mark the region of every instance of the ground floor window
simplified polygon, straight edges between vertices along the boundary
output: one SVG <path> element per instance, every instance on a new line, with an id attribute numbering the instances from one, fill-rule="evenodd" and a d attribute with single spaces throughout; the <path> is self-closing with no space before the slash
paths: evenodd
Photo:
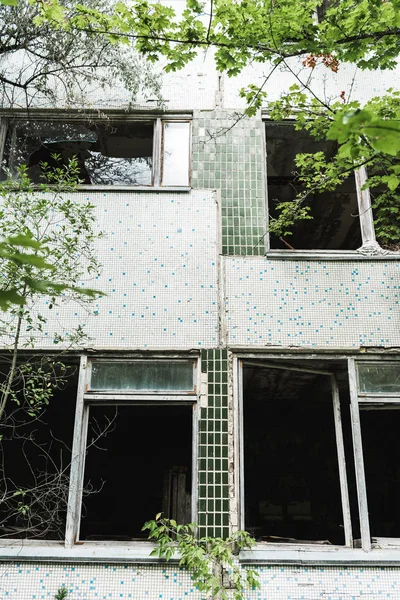
<path id="1" fill-rule="evenodd" d="M 293 356 L 277 360 L 275 357 L 239 360 L 239 405 L 241 508 L 242 526 L 263 543 L 354 545 L 369 550 L 374 543 L 382 546 L 389 537 L 392 546 L 400 536 L 399 492 L 400 472 L 398 426 L 400 422 L 400 364 L 393 361 L 370 361 L 341 358 L 335 359 L 297 358 Z"/>
<path id="2" fill-rule="evenodd" d="M 147 538 L 147 533 L 140 532 L 144 522 L 152 519 L 160 512 L 179 523 L 191 522 L 192 452 L 192 406 L 162 405 L 152 406 L 140 405 L 126 406 L 91 406 L 89 412 L 89 422 L 84 479 L 84 489 L 91 488 L 94 492 L 84 499 L 81 523 L 80 540 L 131 540 Z M 104 431 L 104 435 L 98 440 L 98 433 Z"/>
<path id="3" fill-rule="evenodd" d="M 197 415 L 197 359 L 153 357 L 149 358 L 113 359 L 108 358 L 90 359 L 83 357 L 81 368 L 81 389 L 78 393 L 67 524 L 67 543 L 74 544 L 77 540 L 88 541 L 108 540 L 131 541 L 147 537 L 141 531 L 143 524 L 161 512 L 167 517 L 183 523 L 195 520 L 194 507 L 194 493 Z"/>
<path id="4" fill-rule="evenodd" d="M 148 538 L 141 531 L 143 524 L 160 513 L 178 523 L 196 521 L 197 396 L 198 382 L 197 357 L 149 355 L 144 358 L 137 357 L 120 359 L 115 357 L 91 358 L 84 356 L 68 365 L 54 360 L 50 362 L 39 356 L 18 367 L 17 374 L 0 435 L 0 538 L 66 541 L 69 546 L 81 541 L 132 541 Z M 38 406 L 38 392 L 42 385 L 54 391 L 42 397 Z M 0 363 L 0 387 L 4 385 L 7 366 Z"/>

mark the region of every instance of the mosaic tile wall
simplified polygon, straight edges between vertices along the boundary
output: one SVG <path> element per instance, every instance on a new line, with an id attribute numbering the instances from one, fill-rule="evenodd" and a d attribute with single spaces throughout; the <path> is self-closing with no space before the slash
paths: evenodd
<path id="1" fill-rule="evenodd" d="M 229 344 L 244 346 L 266 346 L 270 345 L 350 348 L 362 346 L 387 347 L 400 345 L 400 267 L 398 261 L 342 261 L 270 260 L 255 258 L 225 258 L 226 286 L 226 319 Z"/>
<path id="2" fill-rule="evenodd" d="M 66 303 L 50 310 L 48 302 L 39 309 L 48 320 L 44 337 L 38 341 L 38 346 L 53 346 L 54 330 L 68 334 L 70 329 L 82 323 L 91 340 L 88 346 L 128 348 L 195 348 L 216 346 L 218 338 L 218 250 L 217 207 L 214 194 L 208 191 L 187 193 L 108 193 L 94 192 L 80 196 L 82 201 L 88 200 L 95 204 L 99 230 L 106 234 L 99 242 L 98 253 L 104 271 L 98 280 L 85 280 L 81 286 L 98 289 L 107 294 L 91 304 L 91 315 L 76 303 Z"/>
<path id="3" fill-rule="evenodd" d="M 207 376 L 207 405 L 200 408 L 199 436 L 198 489 L 198 522 L 201 528 L 201 535 L 224 537 L 229 536 L 229 497 L 228 474 L 229 469 L 228 460 L 228 353 L 226 349 L 222 350 L 203 350 L 201 356 L 202 370 Z"/>
<path id="4" fill-rule="evenodd" d="M 188 599 L 201 600 L 202 596 L 196 589 L 188 573 L 172 565 L 123 565 L 77 564 L 73 565 L 24 563 L 14 565 L 3 562 L 0 566 L 0 600 L 52 600 L 60 587 L 65 587 L 68 591 L 67 600 L 184 600 Z M 388 567 L 379 568 L 347 567 L 325 567 L 285 566 L 271 565 L 258 567 L 260 575 L 261 590 L 246 593 L 244 600 L 398 600 L 400 593 L 400 569 Z"/>
<path id="5" fill-rule="evenodd" d="M 234 255 L 262 255 L 265 251 L 264 235 L 265 231 L 265 153 L 263 141 L 264 130 L 261 118 L 245 119 L 235 123 L 235 115 L 231 112 L 220 110 L 194 113 L 193 131 L 192 186 L 198 189 L 216 189 L 220 190 L 222 218 L 222 246 L 223 254 Z"/>

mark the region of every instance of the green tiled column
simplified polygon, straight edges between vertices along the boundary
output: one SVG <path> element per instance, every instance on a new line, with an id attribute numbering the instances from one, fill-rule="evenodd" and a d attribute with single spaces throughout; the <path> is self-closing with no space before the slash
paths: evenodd
<path id="1" fill-rule="evenodd" d="M 198 520 L 201 535 L 224 537 L 229 536 L 229 498 L 228 475 L 228 361 L 227 350 L 218 350 L 203 350 L 202 355 L 202 371 L 207 372 L 208 390 L 207 407 L 201 408 L 199 428 L 199 491 Z"/>
<path id="2" fill-rule="evenodd" d="M 263 255 L 265 251 L 265 151 L 263 137 L 263 125 L 260 115 L 250 119 L 242 119 L 237 122 L 231 111 L 195 111 L 193 125 L 192 186 L 198 189 L 218 189 L 221 195 L 222 231 L 223 255 Z"/>

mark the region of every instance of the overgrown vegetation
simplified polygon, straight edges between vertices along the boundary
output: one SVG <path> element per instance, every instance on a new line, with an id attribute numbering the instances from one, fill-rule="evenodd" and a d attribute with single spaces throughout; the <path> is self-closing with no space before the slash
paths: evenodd
<path id="1" fill-rule="evenodd" d="M 88 340 L 82 323 L 71 329 L 58 318 L 47 321 L 64 303 L 73 302 L 90 312 L 90 303 L 99 293 L 82 286 L 81 281 L 96 277 L 100 272 L 100 265 L 95 253 L 95 243 L 100 234 L 95 231 L 94 207 L 89 203 L 71 199 L 77 180 L 77 163 L 73 158 L 68 165 L 60 165 L 51 171 L 43 164 L 43 183 L 39 186 L 32 186 L 25 167 L 20 167 L 18 180 L 8 180 L 0 185 L 0 236 L 5 240 L 10 239 L 24 247 L 28 245 L 32 252 L 25 252 L 21 262 L 0 257 L 2 276 L 0 296 L 4 305 L 10 309 L 0 317 L 0 332 L 3 348 L 0 358 L 0 420 L 1 424 L 0 451 L 2 458 L 0 464 L 1 492 L 0 499 L 0 521 L 1 535 L 9 535 L 13 531 L 18 532 L 18 537 L 33 534 L 45 537 L 50 534 L 58 536 L 58 529 L 62 528 L 68 493 L 68 465 L 58 463 L 51 450 L 56 441 L 49 427 L 46 442 L 36 440 L 37 429 L 44 425 L 43 416 L 55 393 L 65 388 L 77 368 L 66 363 L 65 354 L 69 348 L 79 346 Z M 14 440 L 21 449 L 24 464 L 28 467 L 30 485 L 20 484 L 20 478 L 25 476 L 8 469 L 15 457 L 8 456 L 4 448 Z M 33 458 L 38 455 L 45 460 L 46 468 L 36 470 L 31 466 Z M 48 352 L 33 353 L 34 348 L 43 341 L 49 348 Z"/>
<path id="2" fill-rule="evenodd" d="M 169 560 L 177 553 L 179 557 L 179 566 L 188 569 L 198 590 L 204 593 L 206 598 L 217 598 L 224 600 L 231 598 L 242 600 L 246 591 L 260 588 L 258 572 L 252 568 L 241 568 L 237 558 L 238 553 L 244 549 L 250 549 L 255 545 L 255 541 L 246 531 L 238 531 L 225 539 L 217 537 L 198 537 L 198 526 L 194 523 L 182 525 L 171 519 L 162 518 L 159 513 L 154 520 L 145 523 L 143 530 L 149 532 L 149 539 L 154 540 L 158 546 L 152 551 L 152 555 Z"/>
<path id="3" fill-rule="evenodd" d="M 280 204 L 279 215 L 271 225 L 277 235 L 289 235 L 298 220 L 311 217 L 312 209 L 307 204 L 311 190 L 320 192 L 333 190 L 357 165 L 367 166 L 371 177 L 367 184 L 373 193 L 378 240 L 389 248 L 399 240 L 399 198 L 397 191 L 400 181 L 400 117 L 398 92 L 393 90 L 364 104 L 354 101 L 352 97 L 354 80 L 347 83 L 346 89 L 337 89 L 330 98 L 320 86 L 314 86 L 314 81 L 333 79 L 346 63 L 350 63 L 359 71 L 375 69 L 392 70 L 397 65 L 400 49 L 400 0 L 308 0 L 304 1 L 282 0 L 278 2 L 267 0 L 213 0 L 209 2 L 187 0 L 185 10 L 178 16 L 173 8 L 163 3 L 141 0 L 133 3 L 117 2 L 111 14 L 90 5 L 77 5 L 70 13 L 57 1 L 40 3 L 40 23 L 49 22 L 59 29 L 108 36 L 109 42 L 134 43 L 137 50 L 151 62 L 164 61 L 166 72 L 179 70 L 199 54 L 212 46 L 217 70 L 230 76 L 237 76 L 248 64 L 263 63 L 264 73 L 261 83 L 250 84 L 240 92 L 248 105 L 244 113 L 252 117 L 261 106 L 269 106 L 273 119 L 295 118 L 297 128 L 304 128 L 317 138 L 337 141 L 337 152 L 329 157 L 318 154 L 298 157 L 297 166 L 300 181 L 305 190 L 293 202 Z M 268 90 L 280 70 L 289 73 L 295 85 L 283 92 L 280 100 L 269 105 Z"/>

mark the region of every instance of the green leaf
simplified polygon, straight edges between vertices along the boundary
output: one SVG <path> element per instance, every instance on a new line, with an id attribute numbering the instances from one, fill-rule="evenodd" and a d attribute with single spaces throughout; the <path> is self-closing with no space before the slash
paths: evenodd
<path id="1" fill-rule="evenodd" d="M 393 175 L 389 177 L 387 181 L 388 188 L 392 191 L 396 190 L 400 183 L 400 179 L 394 175 Z"/>
<path id="2" fill-rule="evenodd" d="M 4 291 L 0 291 L 0 309 L 4 311 L 8 310 L 12 305 L 18 305 L 23 306 L 26 302 L 26 298 L 19 293 L 16 289 L 11 289 Z"/>
<path id="3" fill-rule="evenodd" d="M 18 235 L 12 236 L 4 239 L 3 242 L 14 246 L 18 246 L 29 247 L 35 249 L 40 249 L 42 244 L 36 240 L 34 240 L 31 236 L 19 234 Z"/>
<path id="4" fill-rule="evenodd" d="M 400 122 L 391 120 L 375 120 L 370 124 L 364 125 L 362 128 L 362 132 L 368 136 L 368 139 L 373 148 L 382 152 L 395 156 L 400 152 Z"/>

